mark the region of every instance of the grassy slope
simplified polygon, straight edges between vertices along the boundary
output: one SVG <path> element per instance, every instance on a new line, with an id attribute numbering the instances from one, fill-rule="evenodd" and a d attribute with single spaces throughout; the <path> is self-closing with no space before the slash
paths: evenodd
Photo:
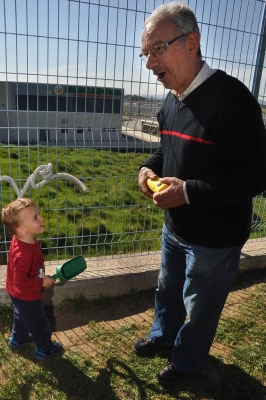
<path id="1" fill-rule="evenodd" d="M 97 150 L 89 148 L 63 148 L 34 146 L 30 147 L 0 146 L 0 153 L 1 162 L 0 175 L 6 175 L 11 177 L 21 189 L 29 177 L 39 165 L 53 164 L 53 173 L 68 173 L 77 177 L 89 188 L 87 193 L 82 192 L 81 188 L 68 179 L 60 179 L 52 180 L 38 190 L 29 188 L 24 195 L 35 199 L 45 219 L 46 231 L 40 240 L 46 259 L 50 260 L 82 254 L 88 257 L 158 250 L 160 246 L 160 237 L 163 220 L 163 213 L 138 191 L 137 180 L 139 166 L 150 155 L 130 152 L 124 153 Z M 254 217 L 256 221 L 251 237 L 261 237 L 265 235 L 264 228 L 266 217 L 264 197 L 260 196 L 254 200 Z M 0 182 L 1 188 L 2 207 L 17 196 L 10 184 L 6 182 Z M 5 264 L 6 260 L 6 248 L 3 229 L 1 225 L 0 235 L 0 263 Z M 43 178 L 38 178 L 36 183 L 40 182 Z"/>

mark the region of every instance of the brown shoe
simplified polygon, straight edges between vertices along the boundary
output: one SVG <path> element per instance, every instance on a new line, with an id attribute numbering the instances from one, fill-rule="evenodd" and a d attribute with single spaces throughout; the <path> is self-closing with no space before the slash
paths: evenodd
<path id="1" fill-rule="evenodd" d="M 185 380 L 190 376 L 185 373 L 175 368 L 175 367 L 172 363 L 167 366 L 161 370 L 157 377 L 159 382 L 162 386 L 167 387 L 177 385 L 185 381 Z"/>

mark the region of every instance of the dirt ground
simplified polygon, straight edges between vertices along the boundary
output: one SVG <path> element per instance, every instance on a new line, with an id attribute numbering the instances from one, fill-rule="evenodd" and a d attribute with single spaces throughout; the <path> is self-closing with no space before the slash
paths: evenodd
<path id="1" fill-rule="evenodd" d="M 133 302 L 125 297 L 114 303 L 111 302 L 109 307 L 98 309 L 94 309 L 90 307 L 82 314 L 78 313 L 75 314 L 70 310 L 59 308 L 53 308 L 46 309 L 49 320 L 56 339 L 61 341 L 65 347 L 74 350 L 76 346 L 80 352 L 83 345 L 87 355 L 88 353 L 88 344 L 86 339 L 88 329 L 88 324 L 92 321 L 98 322 L 105 328 L 119 329 L 123 324 L 134 323 L 140 326 L 149 328 L 152 322 L 153 317 L 154 295 L 154 288 L 147 291 L 138 298 L 137 301 Z M 221 317 L 235 316 L 239 311 L 239 304 L 243 304 L 247 302 L 251 293 L 256 285 L 266 283 L 266 273 L 263 269 L 256 271 L 252 271 L 239 274 L 229 295 Z M 212 353 L 216 354 L 225 350 L 221 346 L 214 342 L 212 348 Z"/>
<path id="2" fill-rule="evenodd" d="M 112 306 L 99 309 L 88 308 L 88 310 L 82 313 L 74 313 L 66 308 L 57 307 L 53 308 L 46 308 L 46 312 L 54 332 L 62 332 L 68 330 L 72 330 L 78 327 L 87 325 L 90 321 L 101 322 L 110 322 L 124 319 L 132 316 L 136 316 L 144 314 L 153 307 L 154 297 L 154 289 L 145 292 L 142 303 L 129 304 L 128 300 L 116 302 L 114 309 Z"/>

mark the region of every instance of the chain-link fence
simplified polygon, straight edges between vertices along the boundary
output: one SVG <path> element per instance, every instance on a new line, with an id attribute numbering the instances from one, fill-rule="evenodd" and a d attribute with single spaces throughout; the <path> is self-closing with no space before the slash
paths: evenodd
<path id="1" fill-rule="evenodd" d="M 150 12 L 165 1 L 151 0 L 0 0 L 0 150 L 1 156 L 0 175 L 7 178 L 0 180 L 1 202 L 2 207 L 22 192 L 36 201 L 45 219 L 46 231 L 43 235 L 41 242 L 47 261 L 68 258 L 82 253 L 85 257 L 126 257 L 159 250 L 163 214 L 137 190 L 138 167 L 158 146 L 158 129 L 156 117 L 165 95 L 164 89 L 148 71 L 139 58 L 143 22 Z M 229 1 L 215 0 L 211 2 L 192 0 L 187 3 L 195 11 L 201 31 L 201 50 L 204 58 L 212 68 L 220 68 L 244 82 L 253 93 L 259 82 L 258 98 L 264 112 L 265 74 L 263 46 L 265 15 L 265 2 L 260 0 Z M 262 193 L 254 199 L 254 211 L 251 237 L 260 240 L 264 239 L 266 222 L 265 199 Z M 51 174 L 68 174 L 77 178 L 86 186 L 87 191 L 69 177 L 61 176 L 49 179 L 43 184 L 44 177 L 41 173 L 35 174 L 33 182 L 23 191 L 24 185 L 40 165 L 43 173 L 49 165 Z M 10 236 L 2 226 L 0 233 L 0 245 L 1 263 L 5 265 Z M 14 182 L 18 190 L 14 191 Z"/>

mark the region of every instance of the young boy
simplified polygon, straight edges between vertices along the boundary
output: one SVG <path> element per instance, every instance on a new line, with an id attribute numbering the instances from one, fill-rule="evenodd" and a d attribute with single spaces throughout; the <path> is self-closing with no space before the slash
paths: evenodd
<path id="1" fill-rule="evenodd" d="M 29 345 L 35 343 L 37 348 L 33 351 L 36 359 L 41 360 L 59 353 L 64 350 L 60 342 L 54 342 L 50 339 L 52 334 L 49 322 L 46 316 L 43 303 L 44 291 L 44 287 L 50 287 L 56 281 L 49 276 L 45 276 L 44 260 L 40 246 L 34 235 L 44 233 L 44 221 L 36 205 L 32 200 L 25 198 L 20 198 L 13 201 L 2 210 L 2 222 L 13 235 L 9 250 L 6 279 L 6 290 L 9 294 L 15 308 L 12 334 L 9 340 L 8 346 L 14 350 L 22 346 Z"/>

